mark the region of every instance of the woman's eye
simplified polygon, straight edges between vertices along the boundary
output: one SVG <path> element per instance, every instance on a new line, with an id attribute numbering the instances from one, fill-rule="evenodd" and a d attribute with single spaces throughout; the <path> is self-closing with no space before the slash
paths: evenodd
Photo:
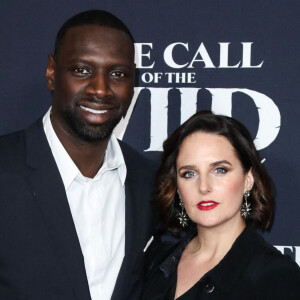
<path id="1" fill-rule="evenodd" d="M 182 175 L 182 177 L 186 178 L 190 178 L 194 176 L 195 176 L 195 172 L 191 171 L 187 171 L 189 172 L 184 172 Z"/>
<path id="2" fill-rule="evenodd" d="M 218 174 L 224 174 L 228 172 L 228 170 L 227 169 L 222 167 L 217 167 L 219 168 L 216 168 L 214 172 Z"/>

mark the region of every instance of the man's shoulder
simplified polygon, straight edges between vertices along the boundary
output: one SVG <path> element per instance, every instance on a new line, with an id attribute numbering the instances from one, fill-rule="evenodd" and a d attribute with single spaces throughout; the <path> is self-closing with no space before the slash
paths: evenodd
<path id="1" fill-rule="evenodd" d="M 0 136 L 0 146 L 3 147 L 14 145 L 17 143 L 23 143 L 24 141 L 25 135 L 33 133 L 42 133 L 42 122 L 40 118 L 39 120 L 38 120 L 34 122 L 24 129 L 10 133 Z"/>
<path id="2" fill-rule="evenodd" d="M 24 134 L 24 130 L 19 130 L 21 131 L 18 131 L 11 133 L 0 136 L 0 146 L 2 147 L 6 147 L 10 145 L 14 145 L 14 144 L 19 142 L 23 140 Z"/>
<path id="3" fill-rule="evenodd" d="M 33 139 L 36 134 L 42 136 L 41 124 L 40 120 L 30 125 L 28 128 L 18 131 L 1 136 L 0 137 L 0 166 L 10 165 L 11 167 L 16 164 L 22 159 L 23 161 L 26 150 L 26 145 L 28 142 L 28 137 Z"/>
<path id="4" fill-rule="evenodd" d="M 0 137 L 0 157 L 8 157 L 21 151 L 22 148 L 24 148 L 24 141 L 25 131 L 23 130 L 21 131 L 20 131 L 4 135 Z"/>
<path id="5" fill-rule="evenodd" d="M 7 178 L 8 174 L 19 173 L 22 168 L 24 164 L 25 148 L 24 135 L 24 131 L 20 131 L 12 133 L 0 137 L 0 172 L 1 182 L 5 178 Z"/>
<path id="6" fill-rule="evenodd" d="M 137 169 L 137 170 L 141 170 L 142 169 L 147 170 L 147 172 L 156 172 L 158 168 L 158 161 L 151 159 L 147 157 L 138 151 L 128 144 L 122 141 L 118 140 L 125 160 L 126 166 L 133 167 Z"/>

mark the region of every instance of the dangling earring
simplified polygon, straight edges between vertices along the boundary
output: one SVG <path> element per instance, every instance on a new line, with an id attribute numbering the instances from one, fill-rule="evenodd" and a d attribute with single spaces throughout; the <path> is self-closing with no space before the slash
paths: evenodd
<path id="1" fill-rule="evenodd" d="M 244 200 L 241 207 L 241 214 L 244 219 L 247 219 L 249 217 L 251 209 L 251 205 L 252 204 L 248 203 L 247 199 L 249 198 L 251 190 L 247 190 L 246 192 L 245 190 L 244 196 Z"/>
<path id="2" fill-rule="evenodd" d="M 184 228 L 188 226 L 188 217 L 185 211 L 184 204 L 182 201 L 180 194 L 178 192 L 179 200 L 179 204 L 181 208 L 181 212 L 180 212 L 176 215 L 179 221 L 180 225 Z"/>

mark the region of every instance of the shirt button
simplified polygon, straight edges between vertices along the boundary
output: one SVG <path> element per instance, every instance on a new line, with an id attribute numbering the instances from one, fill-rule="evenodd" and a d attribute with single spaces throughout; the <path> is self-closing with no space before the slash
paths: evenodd
<path id="1" fill-rule="evenodd" d="M 205 285 L 205 289 L 206 293 L 212 293 L 214 290 L 214 286 L 212 284 L 208 283 L 206 284 Z"/>

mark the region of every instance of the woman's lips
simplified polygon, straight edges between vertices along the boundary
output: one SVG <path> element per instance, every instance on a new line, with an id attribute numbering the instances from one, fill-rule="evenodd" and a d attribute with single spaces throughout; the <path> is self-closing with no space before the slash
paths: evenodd
<path id="1" fill-rule="evenodd" d="M 219 205 L 219 203 L 211 200 L 207 200 L 209 201 L 202 201 L 197 204 L 197 208 L 200 210 L 211 210 L 213 209 Z"/>

